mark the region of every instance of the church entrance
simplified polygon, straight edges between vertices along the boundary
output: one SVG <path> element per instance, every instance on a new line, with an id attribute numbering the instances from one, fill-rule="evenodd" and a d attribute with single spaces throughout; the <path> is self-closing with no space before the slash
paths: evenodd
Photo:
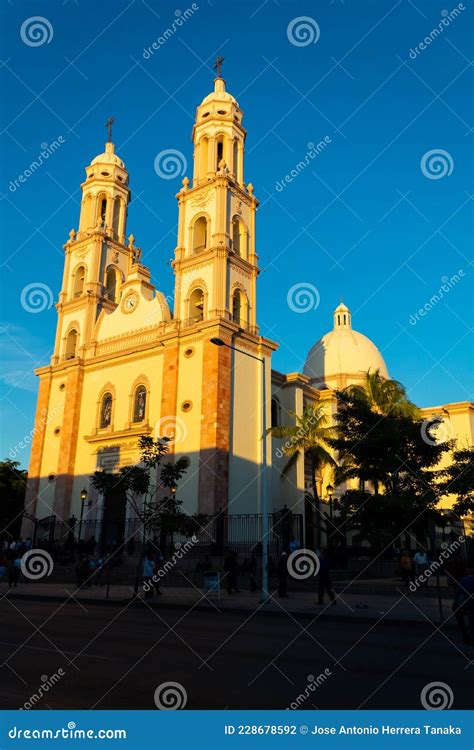
<path id="1" fill-rule="evenodd" d="M 120 541 L 124 538 L 125 530 L 126 508 L 126 496 L 124 490 L 119 488 L 114 488 L 105 495 L 105 500 L 102 526 L 101 547 L 103 551 L 115 549 Z"/>

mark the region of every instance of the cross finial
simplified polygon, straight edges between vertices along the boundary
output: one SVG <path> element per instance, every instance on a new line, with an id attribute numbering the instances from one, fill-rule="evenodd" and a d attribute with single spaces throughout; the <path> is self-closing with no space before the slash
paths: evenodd
<path id="1" fill-rule="evenodd" d="M 108 142 L 112 142 L 112 127 L 115 121 L 115 117 L 110 116 L 107 121 L 105 125 L 108 131 Z"/>
<path id="2" fill-rule="evenodd" d="M 223 61 L 224 63 L 224 58 L 221 56 L 217 56 L 215 63 L 213 67 L 217 72 L 217 77 L 221 78 L 221 68 Z"/>

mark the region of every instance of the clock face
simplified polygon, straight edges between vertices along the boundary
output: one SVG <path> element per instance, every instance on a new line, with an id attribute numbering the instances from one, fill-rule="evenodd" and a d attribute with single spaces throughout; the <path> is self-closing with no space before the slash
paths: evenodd
<path id="1" fill-rule="evenodd" d="M 136 308 L 138 304 L 138 297 L 136 293 L 132 292 L 125 299 L 123 303 L 123 311 L 127 313 L 133 312 Z"/>

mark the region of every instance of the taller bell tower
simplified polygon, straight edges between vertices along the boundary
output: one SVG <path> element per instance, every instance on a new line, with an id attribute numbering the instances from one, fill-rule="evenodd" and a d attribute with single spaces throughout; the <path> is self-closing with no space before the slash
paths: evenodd
<path id="1" fill-rule="evenodd" d="M 244 183 L 244 145 L 246 132 L 242 124 L 242 112 L 235 98 L 227 92 L 224 79 L 218 75 L 214 82 L 214 91 L 207 96 L 197 108 L 195 124 L 193 129 L 194 165 L 192 185 L 187 177 L 183 181 L 183 187 L 177 196 L 179 205 L 178 243 L 173 264 L 176 276 L 174 317 L 186 325 L 201 320 L 222 318 L 236 322 L 243 329 L 257 333 L 256 304 L 256 282 L 258 271 L 255 243 L 255 215 L 258 202 L 253 193 L 253 185 Z"/>
<path id="2" fill-rule="evenodd" d="M 265 434 L 265 424 L 270 424 L 270 401 L 264 393 L 270 393 L 271 355 L 277 345 L 260 336 L 257 323 L 256 284 L 259 272 L 255 233 L 257 203 L 252 184 L 244 182 L 244 148 L 246 132 L 243 126 L 243 114 L 236 99 L 228 92 L 219 67 L 213 90 L 197 108 L 193 130 L 194 160 L 192 181 L 186 176 L 177 197 L 179 214 L 177 243 L 172 264 L 175 272 L 174 318 L 178 330 L 183 357 L 170 362 L 169 376 L 178 371 L 178 388 L 191 395 L 184 403 L 192 406 L 186 419 L 195 419 L 195 435 L 199 430 L 199 466 L 196 483 L 197 510 L 209 514 L 225 508 L 229 513 L 258 511 L 262 494 L 262 465 L 265 439 L 269 456 L 269 440 Z M 176 450 L 185 452 L 193 434 L 189 429 L 187 440 Z M 186 372 L 192 368 L 193 375 L 186 382 Z M 175 414 L 180 417 L 179 397 Z M 228 345 L 215 346 L 216 339 Z"/>

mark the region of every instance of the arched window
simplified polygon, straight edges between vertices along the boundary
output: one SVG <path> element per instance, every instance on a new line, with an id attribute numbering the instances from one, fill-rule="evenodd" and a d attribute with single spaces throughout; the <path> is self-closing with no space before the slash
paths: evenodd
<path id="1" fill-rule="evenodd" d="M 247 235 L 245 226 L 242 220 L 238 216 L 234 216 L 232 220 L 232 248 L 234 252 L 244 258 L 247 258 Z"/>
<path id="2" fill-rule="evenodd" d="M 202 216 L 196 220 L 193 227 L 193 252 L 197 253 L 201 252 L 205 250 L 207 246 L 207 225 L 208 223 L 206 217 Z"/>
<path id="3" fill-rule="evenodd" d="M 114 202 L 113 215 L 113 231 L 117 239 L 118 238 L 120 218 L 120 214 L 121 202 L 119 197 L 116 197 Z"/>
<path id="4" fill-rule="evenodd" d="M 271 403 L 271 427 L 277 427 L 281 426 L 281 407 L 279 402 L 277 398 L 272 398 Z"/>
<path id="5" fill-rule="evenodd" d="M 99 216 L 101 224 L 105 224 L 106 219 L 107 205 L 107 199 L 104 197 L 100 199 L 99 210 Z"/>
<path id="6" fill-rule="evenodd" d="M 101 402 L 100 413 L 100 428 L 106 428 L 110 426 L 112 417 L 112 406 L 113 400 L 112 395 L 109 391 L 103 395 Z"/>
<path id="7" fill-rule="evenodd" d="M 108 267 L 106 274 L 106 280 L 105 284 L 106 290 L 106 295 L 109 300 L 115 302 L 117 297 L 117 269 L 114 267 Z"/>
<path id="8" fill-rule="evenodd" d="M 84 293 L 85 275 L 85 266 L 79 266 L 76 270 L 74 275 L 73 296 L 75 298 L 80 297 Z"/>
<path id="9" fill-rule="evenodd" d="M 236 289 L 233 294 L 232 303 L 232 320 L 240 325 L 242 321 L 242 294 L 240 290 Z"/>
<path id="10" fill-rule="evenodd" d="M 204 317 L 204 294 L 202 289 L 198 288 L 193 290 L 190 297 L 189 302 L 189 316 L 190 322 L 196 323 L 202 321 Z"/>
<path id="11" fill-rule="evenodd" d="M 146 401 L 147 395 L 146 386 L 141 385 L 135 390 L 133 409 L 133 422 L 136 423 L 144 421 L 146 412 Z"/>
<path id="12" fill-rule="evenodd" d="M 223 159 L 224 155 L 224 136 L 219 136 L 216 142 L 216 165 L 215 170 L 217 171 L 219 168 L 220 161 Z"/>
<path id="13" fill-rule="evenodd" d="M 241 233 L 240 222 L 238 218 L 234 217 L 232 221 L 232 249 L 237 255 L 241 255 Z"/>
<path id="14" fill-rule="evenodd" d="M 77 340 L 77 332 L 75 329 L 71 329 L 68 334 L 66 340 L 65 355 L 65 359 L 71 359 L 75 358 L 76 354 Z"/>

